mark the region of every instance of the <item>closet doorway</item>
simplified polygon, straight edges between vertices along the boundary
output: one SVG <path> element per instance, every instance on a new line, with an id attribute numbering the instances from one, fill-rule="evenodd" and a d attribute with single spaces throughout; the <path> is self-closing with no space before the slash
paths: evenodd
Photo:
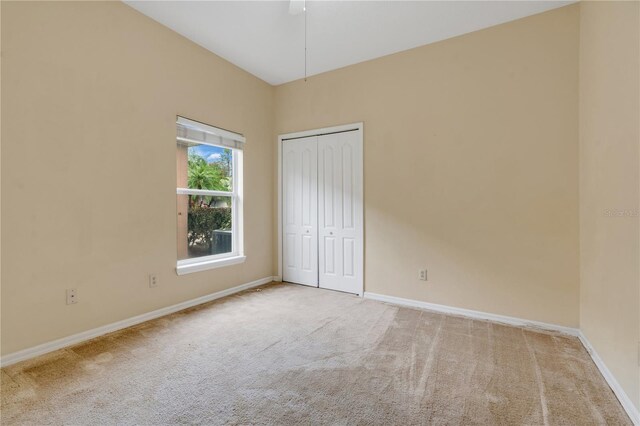
<path id="1" fill-rule="evenodd" d="M 363 123 L 348 125 L 282 135 L 278 137 L 279 170 L 278 217 L 279 275 L 283 281 L 362 295 L 363 287 Z"/>

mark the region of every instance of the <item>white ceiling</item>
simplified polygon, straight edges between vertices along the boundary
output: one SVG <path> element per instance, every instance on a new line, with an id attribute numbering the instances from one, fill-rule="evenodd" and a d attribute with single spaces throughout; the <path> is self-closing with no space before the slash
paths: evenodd
<path id="1" fill-rule="evenodd" d="M 569 4 L 574 1 L 533 1 L 306 1 L 308 59 L 306 72 L 310 76 L 474 31 Z M 304 28 L 305 14 L 289 15 L 289 1 L 124 1 L 128 5 L 269 83 L 275 85 L 302 78 L 305 72 L 304 55 Z"/>

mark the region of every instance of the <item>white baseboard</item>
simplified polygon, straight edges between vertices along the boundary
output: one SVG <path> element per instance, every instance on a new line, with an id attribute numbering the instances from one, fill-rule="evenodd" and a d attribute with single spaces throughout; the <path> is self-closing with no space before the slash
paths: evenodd
<path id="1" fill-rule="evenodd" d="M 580 330 L 578 337 L 596 365 L 614 393 L 629 416 L 634 425 L 640 426 L 640 411 L 636 408 L 634 404 L 627 394 L 603 361 L 582 331 Z"/>
<path id="2" fill-rule="evenodd" d="M 578 337 L 579 329 L 541 322 L 494 314 L 478 311 L 453 307 L 410 299 L 396 297 L 367 292 L 363 293 L 365 298 L 399 305 L 412 307 L 476 319 L 485 320 L 516 326 L 559 332 L 565 334 Z"/>
<path id="3" fill-rule="evenodd" d="M 365 292 L 363 297 L 373 300 L 399 305 L 413 307 L 448 314 L 456 315 L 483 320 L 488 320 L 515 326 L 554 331 L 578 337 L 625 410 L 629 416 L 634 425 L 640 426 L 640 413 L 631 400 L 602 360 L 581 330 L 575 328 L 506 316 L 430 303 L 416 300 Z"/>
<path id="4" fill-rule="evenodd" d="M 270 276 L 254 281 L 183 302 L 123 320 L 42 344 L 16 352 L 2 356 L 0 360 L 0 366 L 3 367 L 44 354 L 73 345 L 95 338 L 108 333 L 116 331 L 151 320 L 214 300 L 255 287 L 272 282 L 274 278 Z"/>

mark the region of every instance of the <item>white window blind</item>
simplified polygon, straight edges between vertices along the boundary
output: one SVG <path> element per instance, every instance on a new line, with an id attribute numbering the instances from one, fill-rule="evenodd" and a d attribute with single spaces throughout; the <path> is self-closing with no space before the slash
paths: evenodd
<path id="1" fill-rule="evenodd" d="M 187 119 L 182 117 L 178 117 L 177 122 L 177 140 L 186 143 L 193 143 L 222 146 L 237 150 L 243 150 L 246 139 L 243 135 L 225 130 Z"/>

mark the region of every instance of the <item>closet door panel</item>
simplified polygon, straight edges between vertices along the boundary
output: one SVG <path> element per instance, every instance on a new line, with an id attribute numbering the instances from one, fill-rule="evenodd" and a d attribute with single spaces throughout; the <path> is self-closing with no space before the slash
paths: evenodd
<path id="1" fill-rule="evenodd" d="M 351 238 L 343 238 L 343 273 L 345 277 L 355 277 L 355 272 L 356 268 L 355 261 L 355 254 L 356 246 L 355 239 Z"/>
<path id="2" fill-rule="evenodd" d="M 335 238 L 331 237 L 324 237 L 324 242 L 323 246 L 324 250 L 324 262 L 320 263 L 323 265 L 323 273 L 326 275 L 335 275 L 336 273 L 335 266 L 336 262 L 335 245 Z"/>
<path id="3" fill-rule="evenodd" d="M 320 264 L 319 287 L 359 294 L 362 287 L 362 274 L 360 266 L 362 257 L 362 243 L 361 226 L 362 208 L 361 201 L 363 196 L 360 192 L 362 175 L 361 167 L 362 161 L 362 149 L 358 132 L 346 132 L 334 134 L 318 136 L 319 184 L 319 212 Z"/>
<path id="4" fill-rule="evenodd" d="M 318 286 L 318 265 L 317 168 L 317 137 L 306 138 L 283 141 L 282 159 L 283 163 L 283 208 L 284 212 L 283 225 L 283 280 L 313 286 Z"/>

